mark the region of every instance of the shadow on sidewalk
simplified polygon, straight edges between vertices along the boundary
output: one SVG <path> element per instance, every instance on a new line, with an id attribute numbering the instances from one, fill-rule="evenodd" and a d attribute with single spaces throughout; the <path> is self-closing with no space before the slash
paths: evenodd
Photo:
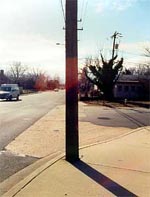
<path id="1" fill-rule="evenodd" d="M 117 196 L 126 197 L 136 197 L 138 196 L 134 194 L 123 187 L 109 178 L 99 172 L 87 164 L 80 160 L 81 161 L 78 161 L 72 164 L 75 167 L 83 173 L 85 174 L 97 183 L 99 184 L 112 193 Z"/>

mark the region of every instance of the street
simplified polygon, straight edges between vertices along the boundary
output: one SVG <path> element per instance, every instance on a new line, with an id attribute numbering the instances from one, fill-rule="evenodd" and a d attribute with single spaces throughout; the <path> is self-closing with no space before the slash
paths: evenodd
<path id="1" fill-rule="evenodd" d="M 58 92 L 48 92 L 30 95 L 21 97 L 21 101 L 17 102 L 16 101 L 8 102 L 1 101 L 0 104 L 1 110 L 0 114 L 1 132 L 1 136 L 0 171 L 0 183 L 10 176 L 36 161 L 45 156 L 57 152 L 64 152 L 64 130 L 65 125 L 64 120 L 64 108 L 62 107 L 64 103 L 64 91 L 60 91 Z M 79 133 L 80 137 L 80 146 L 112 139 L 128 132 L 134 129 L 148 125 L 150 125 L 150 114 L 149 109 L 136 107 L 112 108 L 106 106 L 90 105 L 79 103 L 79 113 L 80 129 Z M 44 120 L 45 127 L 43 124 L 42 129 L 37 132 L 36 131 L 40 124 L 38 124 L 28 132 L 23 132 L 35 122 L 49 112 L 50 112 L 54 109 L 54 113 L 49 113 L 45 119 L 41 120 L 41 124 Z M 27 134 L 17 139 L 14 139 L 22 132 Z M 9 146 L 6 145 L 11 142 L 15 143 Z M 81 129 L 86 127 L 88 129 Z"/>
<path id="2" fill-rule="evenodd" d="M 64 94 L 63 90 L 58 92 L 50 92 L 40 93 L 23 96 L 20 97 L 20 101 L 6 101 L 1 100 L 0 103 L 0 150 L 3 150 L 4 147 L 27 128 L 31 125 L 37 120 L 44 115 L 49 111 L 58 105 L 63 104 L 64 102 Z"/>
<path id="3" fill-rule="evenodd" d="M 58 92 L 47 92 L 28 95 L 22 96 L 20 96 L 20 101 L 6 101 L 0 100 L 0 182 L 2 181 L 9 176 L 13 174 L 19 170 L 29 165 L 35 161 L 38 159 L 36 158 L 19 155 L 15 155 L 7 151 L 5 151 L 5 146 L 15 139 L 16 137 L 33 124 L 40 118 L 46 114 L 49 111 L 58 105 L 63 104 L 64 102 L 64 91 L 60 91 Z"/>

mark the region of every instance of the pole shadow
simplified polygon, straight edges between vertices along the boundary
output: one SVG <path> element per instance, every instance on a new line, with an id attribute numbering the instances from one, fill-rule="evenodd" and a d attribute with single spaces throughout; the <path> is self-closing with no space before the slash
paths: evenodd
<path id="1" fill-rule="evenodd" d="M 84 162 L 80 160 L 71 164 L 75 167 L 90 178 L 97 183 L 102 186 L 109 191 L 115 195 L 119 197 L 137 197 L 137 195 L 136 195 L 120 185 L 109 178 L 93 168 Z"/>

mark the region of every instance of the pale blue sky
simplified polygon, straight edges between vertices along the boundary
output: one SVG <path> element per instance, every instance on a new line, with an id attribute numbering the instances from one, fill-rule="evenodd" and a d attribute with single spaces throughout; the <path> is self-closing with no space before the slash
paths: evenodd
<path id="1" fill-rule="evenodd" d="M 57 46 L 56 42 L 64 43 L 64 22 L 61 4 L 61 0 L 0 0 L 0 68 L 5 68 L 14 61 L 20 61 L 24 64 L 39 67 L 46 71 L 51 75 L 59 74 L 63 79 L 65 71 L 65 50 L 63 45 Z M 138 64 L 144 58 L 141 56 L 143 47 L 146 45 L 150 46 L 150 25 L 149 21 L 150 15 L 150 0 L 78 0 L 78 16 L 84 20 L 78 24 L 79 29 L 83 27 L 84 31 L 79 31 L 79 67 L 84 63 L 84 58 L 91 56 L 96 56 L 102 51 L 105 57 L 109 58 L 111 54 L 112 39 L 109 37 L 116 31 L 121 32 L 123 36 L 120 41 L 119 56 L 123 56 L 125 59 L 125 65 L 132 66 L 132 62 Z M 65 10 L 65 0 L 62 0 L 63 8 Z"/>

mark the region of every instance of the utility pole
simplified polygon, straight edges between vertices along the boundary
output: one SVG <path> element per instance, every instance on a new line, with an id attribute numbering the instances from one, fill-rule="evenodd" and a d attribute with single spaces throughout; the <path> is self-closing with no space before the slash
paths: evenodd
<path id="1" fill-rule="evenodd" d="M 122 34 L 117 32 L 117 30 L 111 37 L 113 40 L 112 54 L 112 60 L 114 58 L 114 54 L 115 52 L 116 46 L 118 47 L 118 44 L 117 46 L 116 43 L 116 38 L 118 37 L 122 37 Z"/>
<path id="2" fill-rule="evenodd" d="M 79 160 L 79 147 L 78 126 L 78 63 L 77 36 L 77 0 L 66 0 L 66 25 L 65 29 L 66 43 L 66 159 L 67 161 L 72 162 Z"/>

